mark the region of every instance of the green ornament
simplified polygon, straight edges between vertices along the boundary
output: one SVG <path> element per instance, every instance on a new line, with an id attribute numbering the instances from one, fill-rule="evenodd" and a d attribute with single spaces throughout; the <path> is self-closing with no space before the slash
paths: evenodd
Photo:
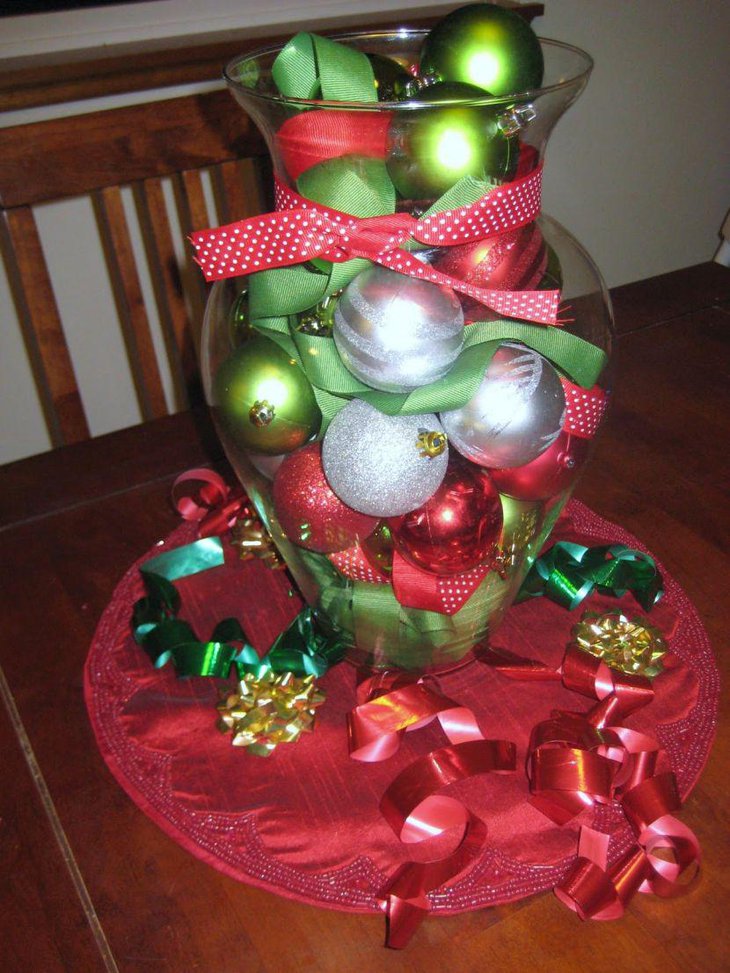
<path id="1" fill-rule="evenodd" d="M 214 379 L 214 401 L 220 421 L 236 446 L 259 454 L 274 455 L 290 452 L 307 442 L 319 429 L 321 417 L 310 383 L 297 362 L 275 343 L 263 336 L 252 338 L 239 348 L 221 365 Z"/>
<path id="2" fill-rule="evenodd" d="M 401 63 L 390 57 L 372 53 L 367 53 L 373 71 L 378 100 L 387 102 L 403 100 L 407 95 L 409 84 L 413 80 L 412 76 Z"/>
<path id="3" fill-rule="evenodd" d="M 543 76 L 544 65 L 542 52 L 538 38 L 530 26 L 521 16 L 506 8 L 488 3 L 479 3 L 458 8 L 437 24 L 426 38 L 421 52 L 420 71 L 422 75 L 435 75 L 445 81 L 457 81 L 472 84 L 496 97 L 523 92 L 540 86 Z"/>
<path id="4" fill-rule="evenodd" d="M 234 347 L 241 345 L 257 334 L 252 325 L 249 310 L 248 290 L 243 290 L 235 299 L 228 313 L 228 323 L 231 342 Z"/>
<path id="5" fill-rule="evenodd" d="M 389 130 L 386 163 L 388 173 L 399 194 L 406 199 L 431 199 L 440 196 L 463 177 L 470 176 L 482 181 L 509 179 L 516 167 L 519 149 L 518 140 L 506 136 L 499 127 L 497 112 L 491 106 L 459 105 L 459 101 L 466 101 L 484 98 L 484 91 L 470 84 L 441 82 L 424 87 L 418 94 L 419 101 L 434 104 L 433 109 L 425 108 L 396 114 Z"/>
<path id="6" fill-rule="evenodd" d="M 334 313 L 342 288 L 331 295 L 327 295 L 318 303 L 308 310 L 298 314 L 295 330 L 301 333 L 317 337 L 331 337 L 334 323 Z"/>

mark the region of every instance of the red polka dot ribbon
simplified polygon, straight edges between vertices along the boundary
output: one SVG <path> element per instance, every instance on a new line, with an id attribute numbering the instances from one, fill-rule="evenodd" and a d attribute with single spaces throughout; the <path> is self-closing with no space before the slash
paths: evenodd
<path id="1" fill-rule="evenodd" d="M 589 439 L 595 435 L 604 415 L 608 405 L 607 393 L 598 386 L 586 390 L 561 377 L 565 397 L 566 407 L 563 428 L 572 434 L 580 438 Z"/>
<path id="2" fill-rule="evenodd" d="M 343 262 L 359 256 L 401 273 L 448 286 L 475 299 L 500 315 L 552 325 L 556 324 L 560 293 L 556 290 L 507 291 L 480 287 L 439 272 L 402 247 L 410 238 L 430 247 L 452 246 L 483 239 L 532 223 L 539 214 L 542 170 L 538 167 L 525 176 L 495 188 L 471 205 L 445 211 L 418 219 L 406 213 L 360 218 L 322 206 L 300 196 L 280 183 L 276 185 L 276 212 L 193 233 L 190 238 L 196 252 L 195 258 L 209 282 L 259 271 L 296 265 L 318 258 L 333 262 Z"/>

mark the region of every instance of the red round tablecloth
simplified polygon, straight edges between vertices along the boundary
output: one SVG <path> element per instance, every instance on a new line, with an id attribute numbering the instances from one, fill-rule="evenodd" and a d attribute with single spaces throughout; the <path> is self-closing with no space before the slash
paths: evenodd
<path id="1" fill-rule="evenodd" d="M 446 741 L 435 723 L 405 736 L 397 755 L 379 764 L 357 764 L 348 755 L 345 718 L 355 703 L 355 669 L 343 663 L 320 680 L 328 700 L 318 711 L 315 731 L 261 759 L 235 747 L 215 728 L 220 681 L 199 678 L 178 679 L 170 666 L 155 671 L 145 653 L 132 641 L 129 624 L 133 603 L 144 593 L 137 567 L 152 556 L 195 539 L 193 526 L 183 525 L 126 572 L 99 623 L 87 660 L 85 679 L 87 705 L 100 751 L 121 786 L 146 814 L 188 851 L 234 878 L 306 902 L 337 909 L 368 912 L 378 910 L 377 896 L 399 864 L 414 858 L 414 846 L 402 845 L 379 812 L 380 796 L 402 768 Z M 564 827 L 558 827 L 529 804 L 524 765 L 530 730 L 556 708 L 586 711 L 591 702 L 552 682 L 514 682 L 478 662 L 438 678 L 442 692 L 474 710 L 485 736 L 514 740 L 518 753 L 517 774 L 480 776 L 458 783 L 449 791 L 488 823 L 488 841 L 478 861 L 465 875 L 429 896 L 432 912 L 446 914 L 502 903 L 555 887 L 574 859 L 579 825 L 587 824 L 611 834 L 609 861 L 615 861 L 635 840 L 619 807 L 599 805 Z M 667 635 L 675 664 L 655 680 L 656 699 L 626 721 L 630 727 L 655 737 L 665 751 L 664 761 L 676 774 L 682 798 L 690 792 L 707 758 L 715 729 L 719 680 L 709 641 L 694 609 L 677 583 L 663 571 L 666 594 L 648 618 Z M 235 550 L 226 545 L 226 565 L 178 581 L 185 616 L 200 637 L 207 638 L 216 622 L 231 615 L 239 617 L 254 646 L 262 653 L 301 607 L 284 574 L 271 572 L 260 561 L 238 562 Z M 572 626 L 585 609 L 621 609 L 631 615 L 644 614 L 629 594 L 618 600 L 593 594 L 572 613 L 542 597 L 510 608 L 494 643 L 521 655 L 559 666 Z M 642 550 L 638 540 L 573 500 L 550 538 L 592 545 L 619 542 Z M 433 848 L 417 853 L 432 858 Z"/>

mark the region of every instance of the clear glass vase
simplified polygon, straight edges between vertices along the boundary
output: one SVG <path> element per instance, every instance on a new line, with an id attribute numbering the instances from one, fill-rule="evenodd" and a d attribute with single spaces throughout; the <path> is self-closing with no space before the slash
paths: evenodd
<path id="1" fill-rule="evenodd" d="M 348 643 L 350 660 L 377 668 L 436 670 L 463 664 L 496 629 L 565 504 L 590 453 L 592 439 L 561 426 L 538 456 L 499 463 L 470 452 L 469 426 L 448 419 L 457 412 L 434 409 L 446 428 L 458 491 L 485 478 L 500 507 L 496 534 L 494 511 L 477 525 L 492 539 L 474 554 L 463 532 L 445 540 L 442 548 L 429 520 L 425 539 L 410 511 L 380 516 L 361 504 L 339 540 L 323 512 L 324 523 L 293 523 L 290 504 L 309 488 L 307 466 L 283 461 L 295 453 L 317 453 L 331 416 L 359 394 L 323 392 L 303 374 L 332 335 L 333 320 L 349 299 L 351 319 L 362 310 L 345 288 L 370 265 L 359 257 L 342 263 L 317 259 L 299 265 L 296 277 L 277 270 L 221 280 L 211 290 L 204 321 L 202 358 L 206 394 L 229 460 L 271 534 L 306 602 L 315 609 L 322 628 L 336 630 Z M 281 186 L 310 201 L 363 219 L 394 211 L 421 218 L 458 180 L 509 186 L 540 168 L 552 127 L 585 86 L 593 63 L 583 51 L 557 42 L 541 40 L 545 69 L 541 88 L 508 97 L 452 97 L 427 102 L 411 83 L 425 31 L 342 35 L 336 42 L 368 54 L 379 84 L 379 101 L 345 102 L 281 96 L 274 81 L 279 48 L 234 59 L 225 72 L 232 94 L 265 134 L 279 188 L 280 209 L 291 207 L 291 200 L 281 202 Z M 589 396 L 600 399 L 609 386 L 612 319 L 608 293 L 590 256 L 561 225 L 543 214 L 533 223 L 486 238 L 479 245 L 412 248 L 423 262 L 449 275 L 501 290 L 561 290 L 559 329 L 606 353 L 590 380 Z M 346 365 L 351 352 L 378 388 L 397 394 L 399 377 L 388 387 L 397 364 L 369 363 L 366 352 L 335 342 Z M 503 325 L 506 319 L 464 293 L 457 292 L 466 330 Z M 499 352 L 519 359 L 525 350 L 519 332 Z M 421 365 L 423 380 L 448 382 L 451 371 L 432 372 L 431 361 Z M 265 397 L 267 392 L 285 375 L 280 407 Z M 269 283 L 277 272 L 278 313 L 271 317 Z M 563 366 L 542 360 L 545 372 L 565 381 Z M 290 338 L 305 334 L 307 344 L 287 356 Z M 245 388 L 242 402 L 230 403 L 239 379 Z M 430 591 L 430 600 L 418 596 L 418 578 Z M 397 316 L 386 321 L 393 334 L 401 332 Z M 368 476 L 354 490 L 367 496 Z M 417 541 L 407 546 L 408 521 Z M 266 341 L 280 342 L 269 358 Z M 477 139 L 477 168 L 469 156 Z M 448 502 L 439 509 L 439 516 L 450 517 Z M 320 490 L 335 482 L 328 473 Z"/>

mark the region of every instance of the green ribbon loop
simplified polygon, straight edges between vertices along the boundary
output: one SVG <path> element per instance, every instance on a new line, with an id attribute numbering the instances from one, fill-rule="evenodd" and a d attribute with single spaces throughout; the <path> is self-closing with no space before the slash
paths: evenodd
<path id="1" fill-rule="evenodd" d="M 268 653 L 261 661 L 260 665 L 277 673 L 290 672 L 299 677 L 308 675 L 321 676 L 333 665 L 341 661 L 344 656 L 346 645 L 338 635 L 326 636 L 317 629 L 316 618 L 312 609 L 307 607 L 302 610 L 285 630 L 277 637 Z M 238 665 L 240 675 L 249 670 Z"/>
<path id="2" fill-rule="evenodd" d="M 201 641 L 187 622 L 177 617 L 181 606 L 180 596 L 172 581 L 224 563 L 220 538 L 203 539 L 148 560 L 139 570 L 147 593 L 133 605 L 131 624 L 134 639 L 145 651 L 157 669 L 171 663 L 179 677 L 201 676 L 227 679 L 234 665 L 239 679 L 251 672 L 258 678 L 270 671 L 276 674 L 290 672 L 299 677 L 307 675 L 320 676 L 344 657 L 345 644 L 337 633 L 326 635 L 318 629 L 315 614 L 306 607 L 277 638 L 262 659 L 249 642 L 239 620 L 227 617 L 215 625 L 209 641 Z"/>
<path id="3" fill-rule="evenodd" d="M 151 574 L 169 582 L 224 564 L 223 546 L 219 537 L 210 536 L 163 553 L 147 561 L 140 570 L 143 576 Z M 154 581 L 153 588 L 156 598 L 161 596 L 161 585 Z M 168 588 L 167 595 L 172 597 Z M 170 585 L 172 592 L 176 590 Z"/>
<path id="4" fill-rule="evenodd" d="M 277 57 L 272 67 L 272 77 L 283 97 L 353 102 L 377 102 L 377 92 L 372 68 L 369 59 L 361 52 L 318 35 L 303 32 L 294 36 L 285 46 Z"/>
<path id="5" fill-rule="evenodd" d="M 661 577 L 652 558 L 648 555 L 620 544 L 587 548 L 575 543 L 557 542 L 546 554 L 536 560 L 522 586 L 518 601 L 544 595 L 571 610 L 578 606 L 594 590 L 620 598 L 629 590 L 641 607 L 648 611 L 660 600 L 664 593 Z"/>

